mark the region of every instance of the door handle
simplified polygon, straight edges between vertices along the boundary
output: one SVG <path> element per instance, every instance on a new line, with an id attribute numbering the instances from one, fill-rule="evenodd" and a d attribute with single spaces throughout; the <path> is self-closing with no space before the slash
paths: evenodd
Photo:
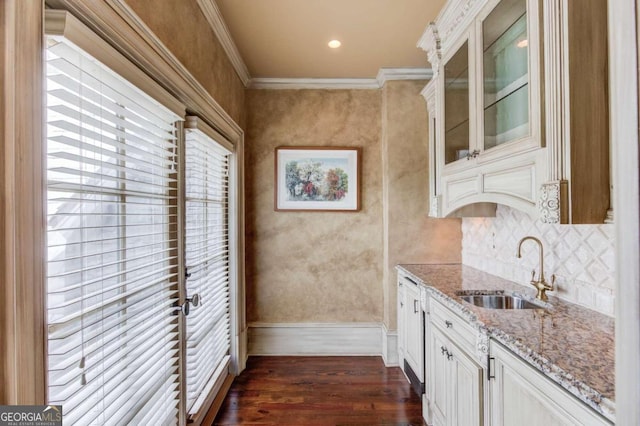
<path id="1" fill-rule="evenodd" d="M 192 296 L 185 299 L 185 302 L 181 305 L 177 304 L 173 305 L 172 311 L 171 315 L 178 315 L 180 312 L 187 316 L 190 314 L 191 306 L 196 307 L 200 305 L 202 301 L 200 296 L 197 293 Z"/>
<path id="2" fill-rule="evenodd" d="M 183 312 L 185 316 L 188 316 L 190 312 L 190 306 L 196 307 L 200 305 L 201 301 L 201 299 L 198 293 L 197 293 L 192 296 L 187 298 L 186 298 L 184 303 L 182 307 Z"/>

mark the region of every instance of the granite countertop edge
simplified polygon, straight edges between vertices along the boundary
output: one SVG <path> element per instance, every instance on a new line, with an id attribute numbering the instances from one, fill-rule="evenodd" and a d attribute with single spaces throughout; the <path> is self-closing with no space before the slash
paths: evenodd
<path id="1" fill-rule="evenodd" d="M 536 369 L 609 420 L 615 423 L 615 402 L 607 398 L 586 383 L 575 377 L 538 353 L 520 342 L 516 338 L 496 327 L 488 326 L 460 301 L 449 296 L 438 289 L 435 283 L 427 283 L 421 278 L 406 268 L 412 265 L 400 265 L 395 267 L 424 287 L 430 294 L 438 299 L 460 316 L 468 321 L 470 325 L 478 331 L 486 333 L 488 337 L 494 339 L 512 351 Z"/>

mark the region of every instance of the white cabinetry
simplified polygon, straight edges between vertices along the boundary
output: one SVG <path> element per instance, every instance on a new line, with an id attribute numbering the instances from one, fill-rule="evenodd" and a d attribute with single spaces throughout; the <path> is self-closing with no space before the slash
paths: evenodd
<path id="1" fill-rule="evenodd" d="M 420 304 L 420 290 L 418 286 L 412 282 L 405 280 L 405 294 L 406 306 L 405 313 L 406 317 L 405 322 L 407 341 L 406 339 L 405 358 L 416 375 L 423 383 L 423 347 L 422 324 L 422 312 Z"/>
<path id="2" fill-rule="evenodd" d="M 466 323 L 437 301 L 431 299 L 429 304 L 430 308 L 431 328 L 427 347 L 430 357 L 429 373 L 430 398 L 429 402 L 433 425 L 437 426 L 446 425 L 481 425 L 483 421 L 483 383 L 484 371 L 482 367 L 473 360 L 472 355 L 468 352 L 470 341 L 474 339 L 472 330 Z"/>
<path id="3" fill-rule="evenodd" d="M 421 394 L 424 387 L 424 342 L 423 311 L 421 307 L 421 291 L 419 286 L 409 278 L 399 275 L 398 282 L 398 340 L 399 358 L 400 366 L 403 370 L 417 391 Z"/>
<path id="4" fill-rule="evenodd" d="M 430 216 L 490 216 L 497 203 L 508 205 L 550 223 L 603 223 L 609 206 L 607 70 L 606 29 L 606 0 L 588 0 L 581 2 L 566 0 L 449 0 L 434 23 L 430 24 L 418 44 L 427 51 L 435 76 L 422 92 L 428 103 L 430 123 L 435 129 L 430 136 Z"/>
<path id="5" fill-rule="evenodd" d="M 489 382 L 491 407 L 491 425 L 496 426 L 524 425 L 529 426 L 590 425 L 610 425 L 611 423 L 544 376 L 524 361 L 498 343 L 492 340 L 490 344 L 490 350 L 491 354 L 490 367 L 491 378 Z"/>

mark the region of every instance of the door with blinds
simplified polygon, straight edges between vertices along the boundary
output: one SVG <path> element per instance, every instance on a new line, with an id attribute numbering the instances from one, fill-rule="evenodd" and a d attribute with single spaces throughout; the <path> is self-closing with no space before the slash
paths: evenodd
<path id="1" fill-rule="evenodd" d="M 64 39 L 49 37 L 46 55 L 48 184 L 48 325 L 49 403 L 62 405 L 65 424 L 175 424 L 179 407 L 179 318 L 170 314 L 171 306 L 179 302 L 177 216 L 177 133 L 175 125 L 181 118 Z"/>
<path id="2" fill-rule="evenodd" d="M 230 353 L 230 305 L 229 204 L 230 146 L 225 139 L 195 117 L 187 117 L 185 133 L 185 209 L 186 213 L 185 254 L 187 296 L 192 305 L 186 323 L 186 351 L 187 409 L 191 419 L 201 418 L 229 373 Z"/>
<path id="3" fill-rule="evenodd" d="M 119 55 L 70 15 L 63 15 L 72 20 L 73 34 L 46 35 L 47 240 L 48 404 L 62 405 L 65 425 L 162 425 L 199 423 L 228 374 L 230 359 L 230 331 L 229 180 L 231 144 L 207 126 L 192 119 L 193 127 L 183 131 L 184 106 L 162 102 L 173 97 L 135 67 L 133 79 L 145 87 L 145 92 L 77 45 L 104 50 L 101 58 L 112 59 Z"/>

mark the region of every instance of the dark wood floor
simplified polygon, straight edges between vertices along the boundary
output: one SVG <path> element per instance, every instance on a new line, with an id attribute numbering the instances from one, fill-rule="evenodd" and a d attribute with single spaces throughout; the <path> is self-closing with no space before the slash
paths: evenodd
<path id="1" fill-rule="evenodd" d="M 380 357 L 251 357 L 244 372 L 235 380 L 215 420 L 215 425 L 294 425 L 299 426 L 318 425 L 423 425 L 420 398 L 413 392 L 399 367 L 386 368 Z"/>

